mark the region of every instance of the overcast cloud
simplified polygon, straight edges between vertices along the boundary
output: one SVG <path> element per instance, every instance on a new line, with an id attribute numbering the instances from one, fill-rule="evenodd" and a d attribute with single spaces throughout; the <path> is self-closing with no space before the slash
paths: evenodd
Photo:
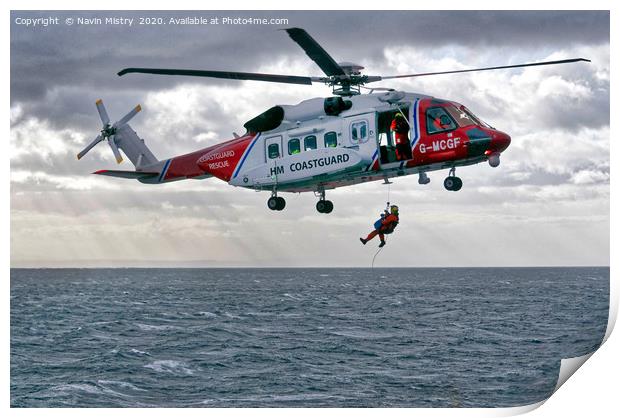
<path id="1" fill-rule="evenodd" d="M 420 187 L 415 176 L 397 179 L 390 188 L 390 200 L 401 206 L 401 224 L 376 263 L 383 266 L 602 265 L 609 264 L 609 14 L 605 12 L 217 12 L 54 12 L 62 25 L 32 28 L 14 23 L 17 17 L 51 16 L 49 12 L 11 12 L 11 254 L 13 266 L 177 265 L 230 266 L 369 266 L 376 248 L 360 246 L 357 238 L 367 233 L 387 198 L 388 188 L 376 182 L 327 192 L 336 209 L 328 216 L 317 214 L 313 194 L 287 195 L 287 208 L 281 213 L 266 209 L 267 194 L 234 188 L 218 180 L 187 181 L 155 186 L 88 174 L 97 169 L 116 168 L 109 148 L 103 143 L 78 162 L 74 157 L 101 129 L 94 102 L 102 97 L 112 118 L 119 118 L 139 102 L 144 110 L 130 123 L 159 159 L 206 147 L 243 132 L 242 123 L 275 104 L 293 104 L 308 98 L 330 95 L 327 87 L 140 75 L 115 76 L 117 71 L 127 66 L 164 67 L 264 72 L 319 76 L 322 72 L 281 29 L 294 26 L 306 28 L 338 61 L 355 61 L 365 66 L 368 75 L 389 75 L 579 57 L 591 58 L 591 63 L 389 81 L 376 84 L 461 101 L 490 124 L 512 135 L 512 146 L 503 154 L 501 167 L 494 169 L 485 164 L 457 170 L 465 185 L 457 194 L 443 190 L 444 172 L 430 172 L 431 184 Z M 65 17 L 191 16 L 288 17 L 287 25 L 245 26 L 65 26 Z M 134 169 L 128 161 L 120 169 Z"/>

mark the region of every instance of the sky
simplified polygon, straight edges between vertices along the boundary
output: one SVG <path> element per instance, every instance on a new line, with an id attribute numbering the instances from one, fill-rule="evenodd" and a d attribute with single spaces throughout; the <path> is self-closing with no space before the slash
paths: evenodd
<path id="1" fill-rule="evenodd" d="M 610 212 L 609 13 L 584 11 L 534 11 L 256 12 L 11 12 L 10 182 L 11 267 L 177 266 L 198 267 L 302 267 L 370 266 L 378 242 L 362 247 L 357 238 L 366 235 L 388 199 L 401 207 L 401 222 L 376 260 L 376 266 L 420 267 L 609 265 Z M 117 167 L 109 147 L 101 143 L 79 162 L 75 156 L 102 129 L 94 101 L 102 98 L 112 119 L 120 118 L 139 102 L 143 110 L 130 123 L 160 160 L 230 139 L 233 132 L 243 133 L 243 123 L 275 104 L 294 104 L 308 98 L 330 96 L 330 89 L 322 85 L 304 86 L 130 74 L 120 78 L 115 74 L 124 67 L 192 68 L 319 76 L 322 72 L 280 28 L 303 27 L 338 61 L 351 61 L 364 65 L 366 75 L 391 75 L 581 57 L 593 60 L 589 63 L 383 81 L 375 85 L 426 94 L 463 103 L 484 120 L 513 137 L 498 169 L 485 163 L 456 170 L 465 185 L 457 194 L 442 189 L 447 171 L 429 173 L 430 185 L 418 185 L 416 176 L 395 179 L 391 186 L 373 183 L 327 191 L 336 208 L 329 216 L 317 213 L 313 194 L 285 195 L 287 206 L 283 212 L 272 212 L 265 207 L 269 194 L 236 188 L 216 179 L 153 185 L 89 174 L 98 169 L 134 169 L 129 160 Z M 189 17 L 283 17 L 287 23 L 270 25 L 138 25 L 139 17 Z M 133 25 L 66 25 L 66 18 L 133 17 Z M 18 21 L 46 16 L 59 17 L 59 25 L 28 27 Z"/>

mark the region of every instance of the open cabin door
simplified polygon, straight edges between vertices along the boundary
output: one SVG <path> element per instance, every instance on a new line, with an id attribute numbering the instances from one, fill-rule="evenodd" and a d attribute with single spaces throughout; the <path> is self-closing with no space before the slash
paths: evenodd
<path id="1" fill-rule="evenodd" d="M 415 121 L 418 116 L 411 113 L 418 107 L 413 107 L 409 105 L 404 105 L 397 109 L 392 109 L 388 111 L 378 113 L 377 120 L 377 140 L 379 167 L 383 169 L 398 167 L 404 162 L 413 158 L 412 149 L 415 144 L 411 141 L 417 139 L 417 130 Z"/>

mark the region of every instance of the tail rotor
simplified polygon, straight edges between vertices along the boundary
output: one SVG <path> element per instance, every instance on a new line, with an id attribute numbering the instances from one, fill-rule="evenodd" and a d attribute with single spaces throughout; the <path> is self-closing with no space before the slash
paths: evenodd
<path id="1" fill-rule="evenodd" d="M 109 125 L 110 121 L 109 117 L 101 99 L 96 100 L 96 107 L 101 119 L 104 126 Z"/>
<path id="2" fill-rule="evenodd" d="M 123 159 L 116 142 L 115 137 L 118 128 L 120 128 L 125 125 L 141 110 L 140 104 L 135 107 L 122 118 L 110 126 L 110 120 L 104 105 L 101 99 L 96 101 L 96 106 L 103 125 L 101 132 L 98 136 L 79 153 L 77 155 L 78 160 L 82 158 L 87 153 L 96 145 L 106 139 L 116 159 L 117 163 L 121 163 Z"/>

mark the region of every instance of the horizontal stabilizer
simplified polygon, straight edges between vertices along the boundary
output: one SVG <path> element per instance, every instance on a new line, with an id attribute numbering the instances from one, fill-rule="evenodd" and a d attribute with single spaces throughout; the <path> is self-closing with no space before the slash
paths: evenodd
<path id="1" fill-rule="evenodd" d="M 155 177 L 159 175 L 159 172 L 146 172 L 134 171 L 112 170 L 99 170 L 93 173 L 94 174 L 103 175 L 131 179 L 142 179 Z"/>

